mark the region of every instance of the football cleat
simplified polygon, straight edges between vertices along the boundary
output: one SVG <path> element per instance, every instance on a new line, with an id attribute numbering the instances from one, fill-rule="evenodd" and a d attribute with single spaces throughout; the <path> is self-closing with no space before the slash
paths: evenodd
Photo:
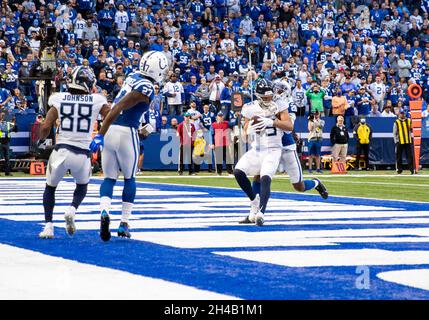
<path id="1" fill-rule="evenodd" d="M 258 211 L 259 211 L 260 199 L 259 194 L 257 194 L 254 200 L 251 201 L 251 206 L 250 210 L 249 215 L 240 221 L 238 222 L 241 224 L 251 224 L 255 223 L 255 216 Z"/>
<path id="2" fill-rule="evenodd" d="M 52 222 L 47 222 L 49 223 L 46 223 L 43 230 L 39 234 L 39 238 L 46 239 L 50 239 L 54 238 L 54 230 Z"/>
<path id="3" fill-rule="evenodd" d="M 255 214 L 251 214 L 253 213 L 250 214 L 240 221 L 239 220 L 239 224 L 254 224 L 255 222 Z"/>
<path id="4" fill-rule="evenodd" d="M 109 228 L 110 222 L 110 218 L 108 214 L 104 209 L 101 214 L 100 233 L 100 238 L 104 241 L 109 241 L 111 237 L 111 234 Z"/>
<path id="5" fill-rule="evenodd" d="M 255 224 L 258 226 L 263 226 L 264 222 L 264 215 L 260 210 L 255 216 Z"/>
<path id="6" fill-rule="evenodd" d="M 70 212 L 66 212 L 64 216 L 65 217 L 66 227 L 66 232 L 69 236 L 73 236 L 76 230 L 75 221 L 75 214 L 69 211 Z"/>
<path id="7" fill-rule="evenodd" d="M 323 199 L 327 199 L 328 197 L 328 192 L 326 188 L 323 184 L 319 179 L 314 179 L 317 180 L 319 184 L 318 184 L 317 188 L 316 186 L 315 188 L 319 193 Z"/>
<path id="8" fill-rule="evenodd" d="M 118 230 L 118 235 L 119 237 L 123 237 L 130 238 L 131 236 L 130 232 L 129 231 L 129 227 L 128 223 L 124 222 L 121 222 L 119 227 Z"/>
<path id="9" fill-rule="evenodd" d="M 259 194 L 257 194 L 254 200 L 251 201 L 251 206 L 250 213 L 251 217 L 253 214 L 253 221 L 255 215 L 259 210 L 260 202 L 260 198 Z"/>

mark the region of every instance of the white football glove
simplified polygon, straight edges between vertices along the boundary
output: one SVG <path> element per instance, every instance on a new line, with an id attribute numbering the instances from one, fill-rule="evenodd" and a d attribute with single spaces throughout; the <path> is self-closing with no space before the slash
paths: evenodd
<path id="1" fill-rule="evenodd" d="M 265 129 L 263 122 L 259 122 L 255 124 L 253 120 L 251 120 L 247 128 L 247 134 L 249 135 L 253 134 L 257 134 L 264 129 Z"/>
<path id="2" fill-rule="evenodd" d="M 261 125 L 261 123 L 263 128 L 269 127 L 273 127 L 274 125 L 274 120 L 269 118 L 263 117 L 258 117 L 259 121 L 260 122 L 256 125 Z"/>

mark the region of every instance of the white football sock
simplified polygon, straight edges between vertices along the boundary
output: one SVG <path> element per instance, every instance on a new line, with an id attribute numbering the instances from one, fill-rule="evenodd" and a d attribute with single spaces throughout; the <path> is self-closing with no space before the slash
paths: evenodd
<path id="1" fill-rule="evenodd" d="M 104 196 L 100 198 L 100 207 L 101 213 L 104 209 L 108 214 L 110 211 L 111 201 L 112 199 L 108 197 Z"/>
<path id="2" fill-rule="evenodd" d="M 122 211 L 121 222 L 125 222 L 128 223 L 129 219 L 130 218 L 133 206 L 133 203 L 125 202 L 123 202 L 122 205 Z"/>

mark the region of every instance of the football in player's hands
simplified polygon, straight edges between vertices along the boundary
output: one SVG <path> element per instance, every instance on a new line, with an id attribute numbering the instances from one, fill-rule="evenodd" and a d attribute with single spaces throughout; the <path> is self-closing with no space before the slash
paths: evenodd
<path id="1" fill-rule="evenodd" d="M 262 120 L 261 122 L 261 117 L 257 116 L 253 116 L 255 117 L 252 117 L 250 122 L 249 129 L 255 133 L 260 133 L 264 128 L 265 130 L 265 126 L 264 124 Z"/>
<path id="2" fill-rule="evenodd" d="M 254 126 L 262 121 L 260 121 L 260 116 L 253 116 L 251 119 L 252 122 L 250 123 Z"/>

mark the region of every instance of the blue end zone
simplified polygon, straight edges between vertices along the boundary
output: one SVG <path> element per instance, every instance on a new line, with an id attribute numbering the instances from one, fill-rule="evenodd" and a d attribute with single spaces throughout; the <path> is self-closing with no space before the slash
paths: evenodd
<path id="1" fill-rule="evenodd" d="M 0 218 L 0 243 L 36 251 L 49 255 L 165 280 L 219 293 L 246 299 L 429 299 L 429 291 L 417 289 L 380 280 L 375 276 L 380 272 L 395 270 L 429 268 L 429 265 L 410 265 L 370 266 L 370 289 L 357 289 L 355 285 L 357 276 L 355 267 L 289 267 L 240 259 L 215 254 L 211 252 L 233 251 L 244 250 L 248 251 L 273 250 L 359 249 L 364 248 L 399 251 L 404 250 L 427 250 L 427 243 L 348 243 L 337 246 L 264 247 L 238 248 L 215 248 L 191 249 L 183 249 L 142 241 L 114 238 L 109 242 L 105 243 L 100 240 L 97 231 L 78 230 L 74 238 L 67 237 L 62 229 L 56 229 L 56 239 L 51 241 L 40 240 L 36 237 L 42 226 L 36 222 L 17 222 Z M 387 228 L 392 226 L 381 224 L 336 226 L 328 224 L 322 225 L 267 225 L 262 228 L 251 226 L 213 226 L 200 231 L 226 230 L 230 231 L 263 232 L 275 231 L 341 229 Z M 338 204 L 363 205 L 399 208 L 408 211 L 428 211 L 429 218 L 429 204 L 408 202 L 331 197 L 323 202 Z M 242 197 L 241 190 L 145 183 L 138 182 L 136 186 L 167 191 L 206 191 L 213 197 Z M 318 197 L 303 194 L 272 192 L 272 198 L 302 201 L 323 201 Z M 393 225 L 399 228 L 428 228 L 427 224 Z M 130 231 L 171 231 L 175 229 L 133 229 Z M 165 196 L 147 196 L 151 199 L 166 198 Z M 100 184 L 101 180 L 93 180 L 92 183 Z M 183 228 L 177 230 L 184 231 L 196 230 Z M 165 213 L 164 210 L 150 213 Z M 91 204 L 84 200 L 83 205 Z M 93 220 L 99 220 L 96 214 Z M 141 199 L 146 196 L 136 196 Z"/>

